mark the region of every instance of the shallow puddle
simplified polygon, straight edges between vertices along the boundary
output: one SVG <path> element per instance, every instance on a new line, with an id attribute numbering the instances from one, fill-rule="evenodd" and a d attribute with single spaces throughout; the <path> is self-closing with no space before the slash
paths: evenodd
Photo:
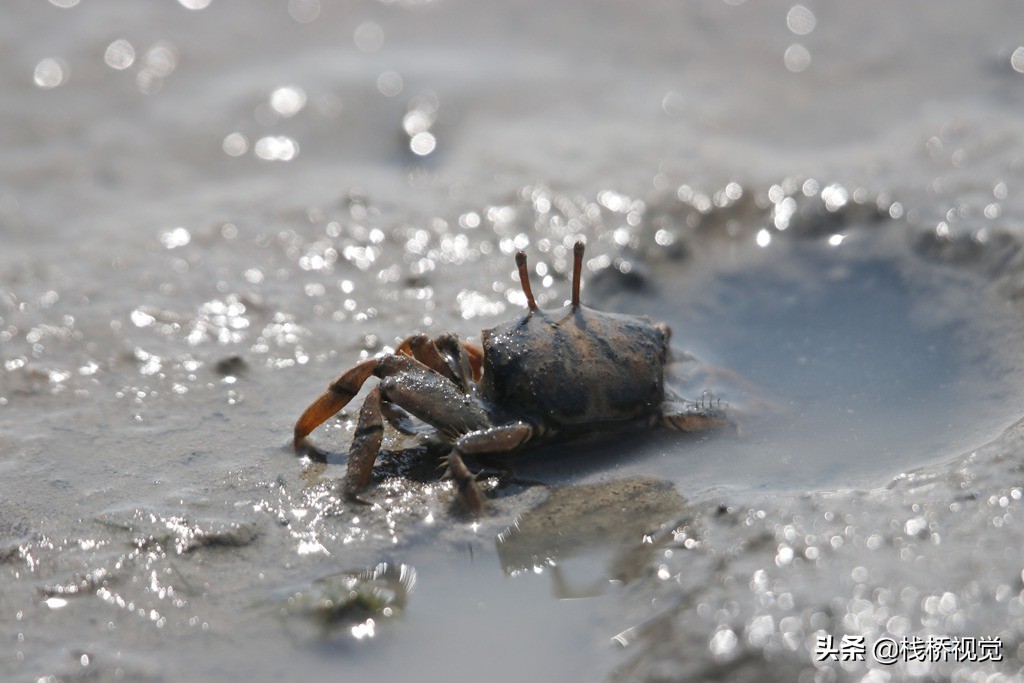
<path id="1" fill-rule="evenodd" d="M 753 244 L 712 247 L 691 262 L 664 262 L 652 268 L 643 291 L 624 289 L 610 282 L 597 283 L 594 305 L 645 314 L 671 324 L 677 357 L 689 352 L 704 364 L 692 378 L 688 362 L 674 388 L 686 398 L 700 400 L 702 393 L 729 404 L 739 426 L 739 436 L 719 435 L 706 438 L 673 437 L 653 443 L 644 438 L 640 468 L 676 482 L 688 496 L 709 488 L 778 491 L 873 485 L 899 472 L 933 461 L 938 453 L 952 456 L 995 437 L 1022 413 L 1021 368 L 1016 341 L 1023 331 L 1012 309 L 990 291 L 981 277 L 922 259 L 901 243 L 898 224 L 877 228 L 848 227 L 843 237 L 810 239 L 780 235 L 764 249 Z M 635 466 L 625 462 L 620 468 L 631 472 Z"/>

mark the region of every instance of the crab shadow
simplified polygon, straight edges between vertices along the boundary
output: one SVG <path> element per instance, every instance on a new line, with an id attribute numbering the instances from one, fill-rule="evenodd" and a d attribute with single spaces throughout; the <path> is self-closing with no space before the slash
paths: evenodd
<path id="1" fill-rule="evenodd" d="M 467 465 L 477 474 L 492 499 L 513 496 L 525 489 L 536 487 L 553 488 L 571 487 L 596 477 L 604 481 L 636 476 L 636 470 L 643 467 L 644 461 L 661 457 L 668 453 L 685 452 L 687 446 L 716 435 L 706 433 L 694 434 L 638 428 L 612 433 L 596 433 L 582 437 L 546 442 L 542 445 L 499 456 L 466 456 Z M 437 482 L 446 476 L 446 459 L 452 445 L 430 433 L 416 435 L 397 435 L 393 443 L 381 451 L 374 465 L 370 488 L 389 480 L 398 479 L 423 485 Z M 348 452 L 340 449 L 317 450 L 306 453 L 315 462 L 334 467 L 348 466 Z M 617 471 L 628 467 L 628 472 Z"/>
<path id="2" fill-rule="evenodd" d="M 516 480 L 539 483 L 549 487 L 562 487 L 573 486 L 599 475 L 603 481 L 635 476 L 637 468 L 643 468 L 644 463 L 671 453 L 684 452 L 688 444 L 697 443 L 713 436 L 706 433 L 694 434 L 646 429 L 638 428 L 609 434 L 599 433 L 576 439 L 552 442 L 517 455 L 507 460 Z M 628 468 L 630 472 L 619 472 Z"/>

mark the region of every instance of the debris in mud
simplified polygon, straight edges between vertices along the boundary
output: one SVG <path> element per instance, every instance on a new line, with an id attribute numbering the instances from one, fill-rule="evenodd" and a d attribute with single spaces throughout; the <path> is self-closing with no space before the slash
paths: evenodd
<path id="1" fill-rule="evenodd" d="M 356 640 L 375 636 L 377 621 L 395 618 L 403 611 L 416 580 L 416 570 L 408 564 L 381 563 L 370 569 L 345 571 L 315 579 L 306 588 L 295 591 L 288 597 L 272 603 L 279 606 L 282 616 L 299 618 L 317 625 L 321 636 L 342 631 Z"/>
<path id="2" fill-rule="evenodd" d="M 237 376 L 248 370 L 248 363 L 240 356 L 236 354 L 217 361 L 214 367 L 215 371 L 221 376 L 225 377 L 230 376 Z"/>
<path id="3" fill-rule="evenodd" d="M 105 526 L 124 530 L 132 534 L 132 544 L 141 549 L 155 547 L 181 555 L 202 548 L 227 547 L 241 547 L 251 544 L 259 535 L 258 527 L 254 523 L 222 520 L 191 520 L 185 516 L 171 515 L 165 516 L 155 512 L 137 509 L 128 514 L 106 513 L 99 516 L 98 521 Z"/>

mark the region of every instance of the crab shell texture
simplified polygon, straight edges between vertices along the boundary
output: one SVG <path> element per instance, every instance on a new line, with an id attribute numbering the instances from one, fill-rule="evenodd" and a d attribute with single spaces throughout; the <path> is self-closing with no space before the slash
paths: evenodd
<path id="1" fill-rule="evenodd" d="M 658 415 L 664 399 L 664 366 L 668 358 L 669 328 L 643 317 L 603 312 L 581 306 L 548 311 L 530 310 L 520 319 L 482 331 L 484 355 L 480 390 L 482 399 L 493 409 L 503 409 L 537 424 L 542 424 L 563 435 L 570 435 L 602 427 L 613 429 L 618 425 Z"/>

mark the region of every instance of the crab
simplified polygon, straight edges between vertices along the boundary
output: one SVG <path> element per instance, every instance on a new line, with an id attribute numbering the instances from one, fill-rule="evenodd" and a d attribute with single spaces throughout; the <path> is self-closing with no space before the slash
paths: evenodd
<path id="1" fill-rule="evenodd" d="M 464 458 L 468 456 L 501 460 L 502 456 L 556 440 L 621 430 L 627 427 L 662 427 L 689 432 L 703 431 L 731 424 L 722 405 L 709 401 L 692 402 L 678 398 L 665 388 L 665 368 L 670 359 L 670 328 L 647 317 L 603 312 L 581 305 L 580 292 L 584 243 L 574 245 L 572 296 L 568 307 L 546 311 L 539 309 L 531 290 L 525 253 L 518 252 L 515 258 L 527 306 L 525 313 L 511 321 L 481 332 L 481 346 L 460 339 L 451 332 L 432 338 L 422 333 L 405 339 L 393 353 L 361 361 L 339 376 L 302 414 L 293 428 L 295 452 L 322 454 L 307 440 L 312 431 L 347 405 L 373 375 L 381 380 L 364 399 L 350 448 L 343 489 L 347 498 L 357 500 L 370 481 L 373 465 L 381 446 L 385 419 L 400 430 L 403 411 L 435 428 L 450 449 L 445 463 L 463 501 L 472 512 L 484 510 L 486 500 Z"/>

